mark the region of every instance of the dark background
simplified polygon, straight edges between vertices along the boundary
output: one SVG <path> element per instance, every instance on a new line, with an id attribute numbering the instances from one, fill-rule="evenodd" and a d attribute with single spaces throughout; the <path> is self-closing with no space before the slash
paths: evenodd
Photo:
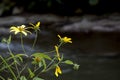
<path id="1" fill-rule="evenodd" d="M 45 13 L 52 13 L 62 15 L 76 15 L 91 14 L 95 14 L 99 15 L 107 13 L 120 12 L 120 1 L 118 0 L 3 0 L 1 1 L 0 2 L 0 9 L 5 9 L 2 13 L 1 15 L 8 15 L 12 14 L 12 11 L 14 7 L 23 8 L 24 12 L 40 13 L 42 14 Z M 7 6 L 7 10 L 6 8 Z M 2 5 L 4 6 L 1 6 Z"/>

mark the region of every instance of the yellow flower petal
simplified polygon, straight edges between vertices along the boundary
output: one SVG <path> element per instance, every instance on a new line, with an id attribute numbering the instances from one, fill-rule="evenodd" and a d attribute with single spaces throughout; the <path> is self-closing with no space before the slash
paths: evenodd
<path id="1" fill-rule="evenodd" d="M 13 26 L 10 28 L 10 32 L 14 32 L 15 35 L 19 33 L 21 33 L 25 35 L 26 36 L 27 36 L 27 32 L 31 33 L 29 32 L 31 31 L 25 30 L 28 28 L 24 28 L 27 26 L 24 25 L 20 25 L 22 26 L 16 26 L 18 27 Z"/>
<path id="2" fill-rule="evenodd" d="M 57 70 L 59 74 L 62 74 L 62 72 L 59 66 L 57 66 Z"/>
<path id="3" fill-rule="evenodd" d="M 27 36 L 27 33 L 24 31 L 21 32 L 26 36 Z"/>
<path id="4" fill-rule="evenodd" d="M 16 31 L 15 34 L 15 35 L 20 32 Z"/>
<path id="5" fill-rule="evenodd" d="M 39 30 L 40 26 L 39 28 L 40 24 L 40 22 L 37 22 L 35 25 L 31 23 L 29 24 L 33 26 L 30 28 L 36 30 L 35 31 Z M 33 27 L 34 28 L 32 28 L 32 27 Z"/>
<path id="6" fill-rule="evenodd" d="M 62 74 L 62 72 L 59 66 L 56 66 L 55 73 L 55 74 L 57 78 L 59 74 Z"/>
<path id="7" fill-rule="evenodd" d="M 37 22 L 36 27 L 39 27 L 40 26 L 40 22 Z"/>
<path id="8" fill-rule="evenodd" d="M 72 43 L 71 39 L 72 40 L 73 39 L 66 37 L 61 38 L 61 36 L 59 34 L 58 36 L 61 42 L 68 43 Z"/>
<path id="9" fill-rule="evenodd" d="M 71 38 L 64 37 L 63 40 L 65 43 L 72 43 Z"/>
<path id="10" fill-rule="evenodd" d="M 61 60 L 60 57 L 59 51 L 58 50 L 58 46 L 55 46 L 55 50 L 59 61 Z"/>
<path id="11" fill-rule="evenodd" d="M 57 36 L 61 39 L 60 40 L 62 39 L 60 35 Z"/>
<path id="12" fill-rule="evenodd" d="M 25 27 L 25 25 L 21 25 L 20 27 L 24 29 Z"/>
<path id="13" fill-rule="evenodd" d="M 56 68 L 55 73 L 56 77 L 58 77 L 58 73 Z"/>

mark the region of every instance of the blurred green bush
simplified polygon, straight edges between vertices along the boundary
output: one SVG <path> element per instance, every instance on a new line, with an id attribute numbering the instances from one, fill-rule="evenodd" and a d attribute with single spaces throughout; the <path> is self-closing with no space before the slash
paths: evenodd
<path id="1" fill-rule="evenodd" d="M 118 0 L 73 0 L 75 1 L 71 0 L 4 0 L 0 1 L 0 15 L 2 15 L 6 13 L 8 14 L 8 12 L 10 13 L 14 8 L 15 7 L 21 7 L 25 10 L 23 11 L 38 13 L 50 13 L 65 14 L 63 15 L 68 14 L 66 15 L 73 14 L 79 14 L 83 13 L 81 14 L 88 13 L 96 13 L 98 14 L 103 12 L 103 13 L 105 12 L 120 11 L 119 7 L 120 1 Z"/>

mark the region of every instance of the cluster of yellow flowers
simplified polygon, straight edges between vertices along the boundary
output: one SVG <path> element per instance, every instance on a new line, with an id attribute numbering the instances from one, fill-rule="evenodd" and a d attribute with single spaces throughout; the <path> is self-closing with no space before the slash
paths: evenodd
<path id="1" fill-rule="evenodd" d="M 61 43 L 72 43 L 71 39 L 72 41 L 72 39 L 67 37 L 63 37 L 63 39 L 59 34 L 58 36 L 59 38 Z M 62 72 L 59 66 L 57 65 L 55 70 L 55 74 L 58 78 L 58 74 L 62 74 Z M 59 61 L 61 60 L 61 59 L 58 49 L 59 51 L 59 46 L 55 46 L 56 53 Z"/>
<path id="2" fill-rule="evenodd" d="M 32 29 L 36 31 L 41 30 L 39 29 L 40 27 L 40 22 L 37 22 L 35 25 L 31 23 L 29 24 L 33 27 L 26 27 L 25 25 L 17 26 L 13 26 L 10 28 L 10 32 L 14 32 L 15 35 L 19 33 L 24 35 L 27 36 L 29 32 L 31 35 L 31 32 L 27 29 Z M 58 36 L 61 43 L 72 43 L 71 39 L 72 40 L 73 39 L 66 37 L 61 37 L 59 34 Z M 56 77 L 58 77 L 59 74 L 62 74 L 61 67 L 60 69 L 59 65 L 56 65 L 55 72 Z M 61 46 L 56 46 L 55 44 L 55 49 L 58 60 L 59 61 L 61 61 L 60 53 L 59 52 L 59 47 Z M 35 62 L 39 62 L 41 60 L 39 59 L 41 58 L 37 57 L 33 59 L 37 61 Z"/>

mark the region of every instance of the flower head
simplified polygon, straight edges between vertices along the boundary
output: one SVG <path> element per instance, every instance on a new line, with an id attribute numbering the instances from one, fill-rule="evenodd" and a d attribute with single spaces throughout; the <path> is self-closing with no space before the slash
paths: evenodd
<path id="1" fill-rule="evenodd" d="M 62 72 L 59 66 L 57 65 L 55 70 L 55 74 L 57 78 L 59 74 L 62 74 Z"/>
<path id="2" fill-rule="evenodd" d="M 58 46 L 55 46 L 55 50 L 59 61 L 61 60 L 60 57 L 60 55 L 58 49 L 59 49 Z"/>
<path id="3" fill-rule="evenodd" d="M 15 35 L 19 33 L 21 33 L 25 35 L 26 36 L 27 36 L 27 32 L 30 33 L 32 33 L 30 31 L 26 30 L 28 28 L 24 28 L 27 26 L 24 25 L 20 25 L 22 26 L 16 26 L 18 27 L 13 26 L 10 28 L 10 32 L 14 32 Z"/>
<path id="4" fill-rule="evenodd" d="M 39 57 L 35 57 L 34 60 L 37 64 L 38 63 L 41 61 L 41 58 Z"/>
<path id="5" fill-rule="evenodd" d="M 59 34 L 58 36 L 61 42 L 68 43 L 72 43 L 71 39 L 72 40 L 73 39 L 66 37 L 61 38 L 61 36 Z"/>
<path id="6" fill-rule="evenodd" d="M 31 23 L 29 24 L 33 26 L 32 29 L 37 30 L 39 30 L 40 26 L 40 22 L 37 22 L 35 25 Z"/>

